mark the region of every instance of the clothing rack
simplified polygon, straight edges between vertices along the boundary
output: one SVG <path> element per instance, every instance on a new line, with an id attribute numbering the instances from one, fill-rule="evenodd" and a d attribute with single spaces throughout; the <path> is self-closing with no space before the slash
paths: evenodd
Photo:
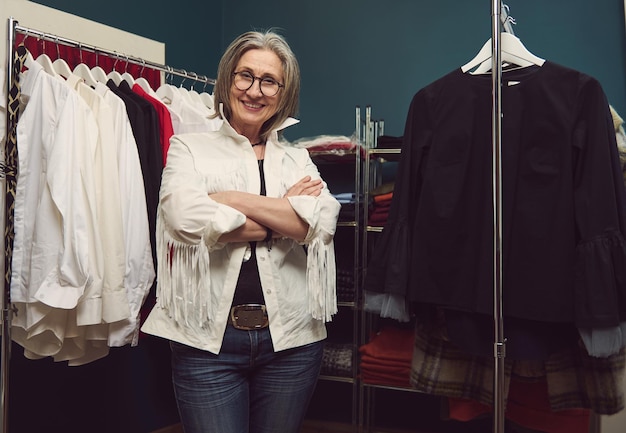
<path id="1" fill-rule="evenodd" d="M 34 36 L 42 40 L 49 41 L 57 45 L 61 44 L 67 46 L 77 48 L 82 52 L 83 50 L 110 57 L 147 68 L 163 72 L 167 74 L 174 75 L 197 82 L 214 85 L 215 79 L 184 70 L 146 60 L 90 45 L 63 37 L 19 25 L 18 21 L 11 16 L 8 21 L 6 85 L 7 99 L 7 110 L 9 106 L 10 93 L 13 76 L 12 66 L 14 61 L 16 34 L 20 33 L 26 36 Z M 2 342 L 0 353 L 0 418 L 1 433 L 8 433 L 8 408 L 7 401 L 9 393 L 8 387 L 10 354 L 12 341 L 11 336 L 11 318 L 13 313 L 10 297 L 10 269 L 5 269 L 1 266 L 7 275 L 4 280 L 4 292 L 2 298 L 1 322 Z M 7 167 L 4 159 L 0 164 L 0 178 L 5 178 L 7 170 L 17 173 L 17 167 Z M 5 143 L 9 141 L 10 129 L 9 115 L 7 111 L 6 122 Z M 3 217 L 7 216 L 6 202 L 3 200 Z"/>
<path id="2" fill-rule="evenodd" d="M 504 336 L 502 290 L 502 199 L 501 118 L 502 111 L 501 98 L 502 72 L 500 30 L 503 23 L 510 23 L 508 8 L 503 9 L 502 0 L 492 0 L 492 108 L 492 144 L 493 188 L 494 254 L 494 351 L 494 372 L 493 433 L 504 433 L 504 363 L 506 355 L 506 341 Z M 504 9 L 506 16 L 504 21 L 500 18 Z"/>

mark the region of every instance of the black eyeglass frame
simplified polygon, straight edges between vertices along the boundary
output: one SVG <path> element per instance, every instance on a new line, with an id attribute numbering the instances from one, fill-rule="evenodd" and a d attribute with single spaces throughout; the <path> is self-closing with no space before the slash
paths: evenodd
<path id="1" fill-rule="evenodd" d="M 236 71 L 238 72 L 233 72 L 233 76 L 235 76 L 233 83 L 238 90 L 242 91 L 246 91 L 250 89 L 254 84 L 258 80 L 260 84 L 259 87 L 260 91 L 264 96 L 271 97 L 275 96 L 279 93 L 281 89 L 285 87 L 284 85 L 270 77 L 258 77 L 254 75 L 248 71 Z M 236 77 L 239 74 L 245 74 L 252 78 L 252 82 L 247 88 L 243 89 L 239 88 L 235 83 Z M 272 95 L 267 95 L 263 92 L 262 85 L 263 80 L 270 80 L 278 85 L 278 90 Z"/>

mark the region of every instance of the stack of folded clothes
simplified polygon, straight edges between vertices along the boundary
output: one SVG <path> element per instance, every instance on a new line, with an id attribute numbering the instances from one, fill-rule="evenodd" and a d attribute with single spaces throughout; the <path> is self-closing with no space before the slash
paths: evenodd
<path id="1" fill-rule="evenodd" d="M 387 220 L 390 207 L 393 195 L 394 183 L 390 182 L 379 186 L 371 191 L 371 199 L 369 206 L 368 225 L 373 226 L 384 226 Z"/>
<path id="2" fill-rule="evenodd" d="M 327 342 L 324 347 L 321 370 L 321 374 L 325 375 L 341 377 L 352 377 L 353 372 L 352 368 L 353 348 L 352 344 L 348 343 L 331 343 Z"/>
<path id="3" fill-rule="evenodd" d="M 371 336 L 370 341 L 359 348 L 360 355 L 360 376 L 364 383 L 380 385 L 404 387 L 411 388 L 410 375 L 414 338 L 414 328 L 388 325 L 384 327 L 379 331 Z"/>
<path id="4" fill-rule="evenodd" d="M 355 294 L 356 294 L 354 282 L 354 268 L 344 268 L 340 267 L 337 268 L 336 277 L 337 281 L 336 285 L 337 299 L 340 302 L 355 302 Z"/>

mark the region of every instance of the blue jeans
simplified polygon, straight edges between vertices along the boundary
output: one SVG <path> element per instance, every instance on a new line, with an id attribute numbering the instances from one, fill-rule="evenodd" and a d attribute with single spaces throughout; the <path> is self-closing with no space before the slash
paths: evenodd
<path id="1" fill-rule="evenodd" d="M 217 355 L 174 342 L 170 343 L 172 351 L 172 371 L 175 396 L 185 433 L 298 433 L 319 375 L 323 351 L 323 341 L 279 352 L 274 352 L 268 328 L 252 331 L 238 330 L 228 325 L 225 334 L 221 352 Z"/>

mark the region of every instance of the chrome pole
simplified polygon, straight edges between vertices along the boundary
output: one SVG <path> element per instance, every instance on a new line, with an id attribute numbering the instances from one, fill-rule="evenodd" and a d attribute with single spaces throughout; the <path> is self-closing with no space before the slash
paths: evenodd
<path id="1" fill-rule="evenodd" d="M 502 5 L 500 0 L 493 0 L 492 5 L 492 137 L 493 155 L 492 159 L 493 171 L 493 188 L 494 250 L 494 391 L 494 408 L 493 429 L 494 433 L 504 433 L 504 361 L 506 354 L 505 340 L 503 333 L 502 290 L 502 194 L 501 121 L 502 117 L 501 94 L 502 68 L 501 62 L 500 17 Z"/>

